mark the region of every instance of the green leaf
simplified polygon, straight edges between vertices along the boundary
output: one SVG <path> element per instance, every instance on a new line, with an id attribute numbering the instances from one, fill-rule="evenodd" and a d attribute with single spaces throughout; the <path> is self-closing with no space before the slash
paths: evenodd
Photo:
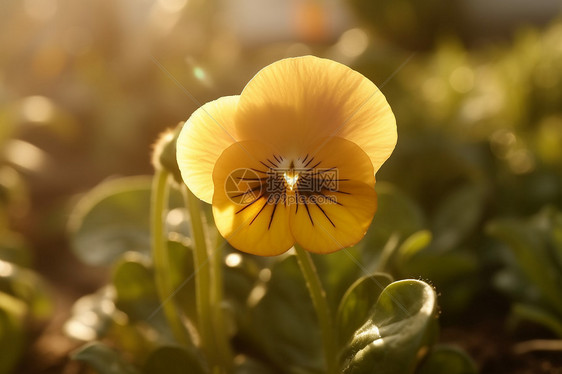
<path id="1" fill-rule="evenodd" d="M 420 367 L 416 372 L 416 374 L 477 374 L 478 372 L 475 364 L 471 358 L 463 351 L 454 347 L 444 345 L 440 345 L 432 348 L 428 355 L 424 359 Z"/>
<path id="2" fill-rule="evenodd" d="M 512 312 L 516 317 L 536 323 L 541 325 L 549 329 L 555 333 L 562 339 L 562 319 L 544 308 L 538 306 L 527 304 L 520 303 L 516 303 L 512 305 Z"/>
<path id="3" fill-rule="evenodd" d="M 128 314 L 128 316 L 134 320 L 143 320 L 154 310 L 159 307 L 159 301 L 154 282 L 154 276 L 148 258 L 137 252 L 127 252 L 123 257 L 116 265 L 113 272 L 113 283 L 116 293 L 116 304 L 118 308 Z"/>
<path id="4" fill-rule="evenodd" d="M 363 242 L 368 250 L 381 250 L 390 236 L 396 233 L 400 238 L 404 238 L 423 228 L 425 223 L 423 214 L 420 208 L 412 199 L 395 187 L 387 183 L 376 183 L 376 188 L 378 196 L 378 207 L 372 224 Z"/>
<path id="5" fill-rule="evenodd" d="M 251 325 L 247 326 L 245 333 L 251 336 L 253 347 L 286 373 L 295 373 L 301 370 L 317 371 L 323 367 L 323 359 L 321 351 L 321 336 L 315 312 L 302 275 L 295 256 L 280 257 L 272 266 L 270 280 L 265 283 L 259 283 L 253 290 L 249 297 L 250 317 Z"/>
<path id="6" fill-rule="evenodd" d="M 158 338 L 161 342 L 172 343 L 174 340 L 173 335 L 162 308 L 162 303 L 158 295 L 156 288 L 154 274 L 149 258 L 138 252 L 126 252 L 116 265 L 113 272 L 113 284 L 116 294 L 115 304 L 118 309 L 126 313 L 129 319 L 129 323 L 137 324 L 139 323 L 146 327 L 150 327 L 154 329 L 152 332 L 152 338 Z M 167 303 L 185 301 L 180 297 L 182 296 L 181 289 L 176 286 L 173 287 L 177 291 L 175 295 L 166 300 Z M 174 274 L 181 270 L 183 263 L 173 261 L 177 266 L 170 267 L 170 274 Z"/>
<path id="7" fill-rule="evenodd" d="M 94 294 L 83 296 L 74 303 L 71 316 L 66 322 L 64 326 L 64 330 L 67 335 L 73 338 L 84 341 L 92 341 L 103 337 L 107 332 L 113 323 L 113 316 L 116 310 L 114 302 L 115 296 L 115 291 L 111 287 L 106 286 Z"/>
<path id="8" fill-rule="evenodd" d="M 27 310 L 25 303 L 7 294 L 0 292 L 0 350 L 2 357 L 0 360 L 0 374 L 8 374 L 13 373 L 13 370 L 23 353 L 25 346 L 26 331 L 25 330 L 25 317 Z"/>
<path id="9" fill-rule="evenodd" d="M 430 245 L 432 238 L 432 233 L 428 230 L 421 230 L 416 232 L 411 235 L 402 243 L 398 249 L 397 254 L 398 258 L 396 260 L 398 264 L 396 265 L 400 268 L 402 263 L 403 264 L 409 260 L 417 253 Z"/>
<path id="10" fill-rule="evenodd" d="M 381 273 L 370 276 L 362 277 L 352 284 L 344 295 L 339 306 L 337 316 L 338 339 L 341 344 L 346 344 L 351 338 L 357 329 L 358 329 L 367 321 L 371 314 L 372 309 L 376 303 L 381 293 L 388 285 L 392 283 L 392 279 L 389 275 Z"/>
<path id="11" fill-rule="evenodd" d="M 525 278 L 539 289 L 542 297 L 556 310 L 559 315 L 562 315 L 562 298 L 560 298 L 560 290 L 562 286 L 562 277 L 554 263 L 552 253 L 549 252 L 547 237 L 548 233 L 536 226 L 541 220 L 540 214 L 534 218 L 539 221 L 534 221 L 528 222 L 509 219 L 499 220 L 491 223 L 487 228 L 489 234 L 501 240 L 507 244 L 515 258 L 518 266 Z"/>
<path id="12" fill-rule="evenodd" d="M 235 252 L 230 252 L 225 256 L 224 277 L 223 281 L 226 305 L 229 310 L 224 311 L 229 314 L 234 321 L 230 326 L 232 332 L 236 333 L 237 330 L 248 331 L 252 330 L 253 323 L 251 315 L 248 312 L 248 299 L 259 278 L 260 270 L 264 276 L 270 276 L 270 270 L 262 268 L 256 261 L 256 256 L 247 255 Z M 257 300 L 258 296 L 252 299 Z"/>
<path id="13" fill-rule="evenodd" d="M 195 271 L 193 259 L 193 250 L 183 242 L 170 240 L 168 242 L 169 262 L 173 265 L 169 267 L 169 275 L 173 289 L 177 291 L 173 298 L 181 307 L 192 322 L 196 323 L 197 319 L 197 313 L 195 291 L 195 281 L 194 277 Z"/>
<path id="14" fill-rule="evenodd" d="M 0 260 L 12 263 L 24 267 L 30 267 L 32 264 L 32 254 L 23 236 L 14 232 L 1 230 L 0 235 Z"/>
<path id="15" fill-rule="evenodd" d="M 88 364 L 99 374 L 141 374 L 132 365 L 125 361 L 119 353 L 101 342 L 91 342 L 81 348 L 72 354 L 71 358 L 75 360 L 86 362 Z"/>
<path id="16" fill-rule="evenodd" d="M 337 310 L 341 299 L 349 287 L 354 283 L 357 278 L 366 273 L 366 269 L 362 268 L 357 264 L 363 259 L 357 247 L 353 247 L 333 253 L 329 255 L 318 255 L 312 254 L 319 276 L 326 292 L 328 301 L 333 310 Z"/>
<path id="17" fill-rule="evenodd" d="M 149 221 L 151 185 L 149 177 L 129 177 L 105 182 L 83 196 L 73 211 L 70 223 L 71 245 L 77 256 L 84 262 L 90 265 L 108 265 L 115 261 L 119 256 L 128 251 L 138 251 L 145 254 L 149 254 L 150 248 Z"/>
<path id="18" fill-rule="evenodd" d="M 432 223 L 432 230 L 434 233 L 434 238 L 433 247 L 445 250 L 454 248 L 468 235 L 475 229 L 482 216 L 484 205 L 484 191 L 480 186 L 468 184 L 460 188 L 445 198 L 438 208 Z"/>
<path id="19" fill-rule="evenodd" d="M 187 373 L 192 374 L 205 374 L 209 372 L 204 369 L 201 358 L 183 348 L 176 346 L 162 346 L 155 350 L 148 358 L 144 366 L 143 374 L 183 374 Z"/>
<path id="20" fill-rule="evenodd" d="M 409 374 L 414 372 L 420 350 L 427 347 L 433 341 L 436 325 L 436 294 L 432 287 L 422 281 L 412 280 L 402 280 L 391 284 L 384 289 L 372 311 L 371 317 L 355 333 L 351 341 L 342 351 L 342 372 L 346 374 L 374 373 L 381 374 Z"/>
<path id="21" fill-rule="evenodd" d="M 51 295 L 47 289 L 45 282 L 40 276 L 33 271 L 26 268 L 0 260 L 0 267 L 5 269 L 0 276 L 0 290 L 9 294 L 25 302 L 28 306 L 30 315 L 33 319 L 40 320 L 45 320 L 50 317 L 53 311 L 53 305 Z"/>

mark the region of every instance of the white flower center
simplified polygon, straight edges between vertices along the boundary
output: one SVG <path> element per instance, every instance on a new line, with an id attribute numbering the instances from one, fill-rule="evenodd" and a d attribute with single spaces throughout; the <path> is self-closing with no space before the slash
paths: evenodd
<path id="1" fill-rule="evenodd" d="M 283 174 L 286 184 L 292 192 L 294 187 L 297 183 L 299 178 L 299 174 L 292 169 Z"/>

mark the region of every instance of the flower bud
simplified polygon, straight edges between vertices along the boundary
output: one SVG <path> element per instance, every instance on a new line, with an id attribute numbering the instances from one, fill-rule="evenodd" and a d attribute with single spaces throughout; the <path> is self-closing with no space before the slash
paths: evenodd
<path id="1" fill-rule="evenodd" d="M 181 173 L 178 166 L 176 156 L 176 142 L 180 131 L 183 126 L 184 122 L 180 122 L 175 129 L 168 129 L 161 134 L 154 145 L 152 157 L 152 161 L 153 167 L 157 170 L 166 170 L 171 174 L 176 182 L 182 183 Z"/>

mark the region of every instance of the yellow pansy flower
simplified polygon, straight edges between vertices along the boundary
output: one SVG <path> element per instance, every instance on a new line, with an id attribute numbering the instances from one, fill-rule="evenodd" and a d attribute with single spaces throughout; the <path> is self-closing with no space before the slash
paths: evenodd
<path id="1" fill-rule="evenodd" d="M 215 223 L 222 236 L 234 247 L 244 252 L 266 256 L 278 255 L 288 250 L 297 242 L 306 250 L 317 253 L 329 253 L 355 244 L 364 236 L 376 211 L 375 174 L 394 149 L 397 138 L 395 118 L 384 96 L 372 82 L 359 73 L 337 62 L 312 56 L 305 56 L 277 61 L 259 71 L 238 96 L 223 97 L 204 105 L 193 113 L 182 129 L 177 142 L 177 158 L 184 182 L 197 197 L 212 205 Z"/>

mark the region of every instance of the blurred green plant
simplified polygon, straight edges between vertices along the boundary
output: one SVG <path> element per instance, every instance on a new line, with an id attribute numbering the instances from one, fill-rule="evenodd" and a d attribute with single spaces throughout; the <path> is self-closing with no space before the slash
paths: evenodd
<path id="1" fill-rule="evenodd" d="M 8 226 L 9 211 L 13 211 L 16 207 L 11 206 L 15 202 L 9 198 L 11 194 L 8 188 L 2 191 L 7 192 L 3 197 L 0 209 L 0 349 L 2 353 L 2 360 L 0 360 L 0 374 L 7 374 L 12 373 L 30 344 L 30 337 L 32 333 L 36 333 L 43 327 L 53 313 L 53 305 L 50 293 L 44 280 L 36 272 L 31 269 L 33 263 L 31 251 L 27 242 L 22 235 L 11 230 Z M 9 179 L 4 179 L 1 187 L 10 187 Z M 15 178 L 18 174 L 9 174 Z"/>
<path id="2" fill-rule="evenodd" d="M 24 247 L 14 247 L 13 235 L 3 230 L 0 245 L 0 349 L 3 353 L 0 362 L 0 374 L 11 374 L 30 344 L 30 334 L 41 329 L 52 314 L 53 306 L 50 293 L 41 277 L 22 263 L 28 261 L 23 259 L 29 255 L 28 249 Z M 18 261 L 14 262 L 14 252 L 17 248 Z M 8 243 L 8 235 L 12 241 Z"/>
<path id="3" fill-rule="evenodd" d="M 411 0 L 385 0 L 376 2 L 367 0 L 347 0 L 356 14 L 365 24 L 378 32 L 386 39 L 396 45 L 406 48 L 418 50 L 424 50 L 431 49 L 443 34 L 461 34 L 463 25 L 462 8 L 459 0 L 433 0 L 422 2 Z"/>
<path id="4" fill-rule="evenodd" d="M 197 299 L 193 276 L 198 270 L 191 259 L 193 240 L 187 230 L 189 217 L 185 210 L 170 203 L 163 218 L 166 223 L 166 252 L 170 259 L 167 269 L 173 292 L 163 299 L 157 290 L 157 268 L 146 247 L 130 239 L 149 236 L 147 221 L 138 218 L 148 216 L 151 188 L 149 180 L 139 178 L 126 178 L 105 183 L 84 196 L 74 212 L 71 236 L 77 256 L 90 265 L 113 264 L 111 283 L 92 295 L 85 296 L 75 304 L 72 317 L 65 325 L 66 334 L 88 343 L 73 354 L 74 359 L 87 362 L 99 373 L 141 373 L 174 372 L 188 368 L 196 373 L 211 373 L 206 354 L 197 345 L 201 329 L 196 307 Z M 361 250 L 356 248 L 329 256 L 313 256 L 320 276 L 325 283 L 331 308 L 338 313 L 336 325 L 339 368 L 344 373 L 416 373 L 434 369 L 437 362 L 452 368 L 450 373 L 476 373 L 473 362 L 458 351 L 437 345 L 437 299 L 434 289 L 422 281 L 408 280 L 393 282 L 389 275 L 372 273 L 357 266 Z M 273 258 L 263 258 L 241 253 L 226 246 L 222 257 L 224 302 L 211 308 L 222 308 L 225 320 L 222 325 L 235 353 L 232 373 L 323 373 L 323 353 L 319 344 L 320 332 L 306 284 L 295 256 L 290 254 Z M 191 337 L 181 342 L 164 310 L 167 304 L 173 304 L 181 323 L 180 328 Z M 120 228 L 125 221 L 128 230 L 104 230 L 112 221 Z"/>
<path id="5" fill-rule="evenodd" d="M 12 223 L 16 218 L 20 218 L 25 215 L 29 207 L 29 200 L 27 187 L 20 173 L 8 163 L 4 156 L 4 152 L 0 152 L 0 349 L 2 356 L 0 363 L 0 374 L 9 374 L 13 372 L 32 341 L 32 336 L 42 329 L 54 311 L 54 307 L 50 292 L 44 279 L 32 269 L 33 265 L 33 254 L 29 244 L 25 237 L 14 230 Z M 15 131 L 11 122 L 7 121 L 8 113 L 0 106 L 0 120 L 2 124 L 0 132 L 0 150 L 4 150 L 7 145 L 14 141 Z"/>
<path id="6" fill-rule="evenodd" d="M 456 39 L 444 38 L 431 53 L 415 55 L 389 83 L 385 90 L 396 112 L 400 140 L 392 163 L 382 169 L 381 178 L 392 182 L 409 203 L 394 201 L 391 211 L 385 212 L 386 187 L 379 186 L 380 207 L 366 241 L 376 243 L 375 248 L 385 248 L 381 255 L 375 251 L 374 264 L 381 261 L 384 269 L 398 277 L 419 276 L 430 281 L 443 291 L 440 301 L 445 316 L 452 311 L 462 312 L 478 292 L 490 292 L 489 284 L 500 260 L 490 239 L 483 233 L 487 221 L 495 221 L 500 217 L 523 217 L 533 215 L 547 204 L 562 210 L 562 129 L 561 125 L 562 77 L 559 67 L 562 57 L 562 22 L 556 21 L 543 30 L 520 29 L 511 45 L 498 45 L 468 50 Z M 381 63 L 374 51 L 369 51 L 356 62 L 369 77 L 381 76 L 374 69 L 383 65 L 383 76 L 390 73 L 387 62 Z M 526 287 L 518 283 L 508 288 L 542 288 L 533 277 L 525 279 Z M 404 222 L 394 236 L 385 230 L 385 222 Z M 395 56 L 394 67 L 406 56 Z M 551 269 L 547 273 L 559 274 L 559 270 Z M 394 239 L 385 243 L 385 234 Z"/>
<path id="7" fill-rule="evenodd" d="M 462 313 L 480 291 L 491 292 L 487 283 L 499 261 L 482 229 L 489 220 L 488 233 L 504 242 L 509 250 L 500 259 L 504 268 L 495 276 L 497 287 L 513 300 L 513 315 L 543 324 L 560 336 L 559 276 L 558 236 L 562 194 L 562 22 L 555 22 L 545 30 L 521 29 L 510 45 L 489 45 L 468 50 L 456 37 L 464 32 L 457 1 L 434 0 L 424 3 L 409 0 L 376 2 L 348 0 L 376 35 L 363 34 L 372 45 L 352 63 L 383 88 L 396 113 L 401 138 L 392 163 L 381 169 L 380 178 L 393 184 L 378 183 L 379 209 L 366 239 L 354 248 L 328 256 L 313 256 L 333 311 L 338 310 L 338 328 L 345 337 L 360 328 L 372 342 L 382 341 L 381 351 L 396 337 L 377 339 L 371 324 L 385 330 L 371 310 L 386 313 L 382 293 L 404 297 L 414 316 L 420 313 L 406 292 L 406 285 L 422 293 L 426 304 L 436 303 L 428 289 L 416 280 L 394 285 L 384 271 L 395 279 L 420 278 L 437 287 L 442 314 Z M 214 2 L 189 1 L 185 12 L 163 13 L 161 1 L 143 11 L 155 15 L 142 27 L 130 21 L 128 9 L 89 2 L 87 19 L 73 7 L 60 7 L 51 20 L 76 19 L 74 26 L 52 27 L 52 35 L 33 43 L 35 33 L 43 26 L 21 2 L 7 3 L 2 25 L 6 51 L 0 58 L 0 150 L 14 149 L 13 137 L 21 123 L 46 126 L 87 152 L 88 168 L 80 161 L 77 166 L 91 177 L 101 170 L 120 170 L 127 162 L 138 161 L 138 145 L 147 139 L 146 131 L 184 117 L 191 109 L 170 75 L 178 78 L 198 100 L 222 95 L 251 76 L 257 66 L 290 52 L 283 43 L 245 51 L 222 22 L 214 22 Z M 113 181 L 89 193 L 78 205 L 71 223 L 73 248 L 84 264 L 113 267 L 110 284 L 78 301 L 65 328 L 69 335 L 89 343 L 73 357 L 90 363 L 99 373 L 112 367 L 119 372 L 175 372 L 171 362 L 182 362 L 206 373 L 205 355 L 197 349 L 197 315 L 191 223 L 180 193 L 172 188 L 165 229 L 169 287 L 179 291 L 164 301 L 158 284 L 150 234 L 150 197 L 153 192 L 148 177 Z M 296 372 L 319 371 L 323 362 L 319 348 L 308 343 L 319 334 L 312 309 L 293 256 L 272 260 L 242 255 L 225 246 L 221 259 L 223 269 L 225 330 L 236 351 L 235 366 L 239 373 L 277 373 L 290 364 Z M 11 359 L 1 361 L 0 370 L 13 366 L 25 348 L 24 334 L 28 321 L 45 319 L 48 301 L 43 291 L 44 283 L 29 269 L 32 257 L 23 237 L 7 229 L 8 217 L 28 204 L 23 176 L 11 165 L 0 165 L 0 277 L 0 347 Z M 435 343 L 434 323 L 420 318 L 417 331 L 433 331 L 401 353 L 401 363 L 422 373 L 457 372 L 474 370 L 464 354 Z M 178 317 L 194 343 L 180 345 L 162 305 L 163 301 L 181 312 Z M 354 361 L 362 342 L 344 343 L 340 362 L 349 370 L 359 370 Z M 341 303 L 362 304 L 358 299 L 369 301 L 356 307 L 363 324 L 348 326 L 351 315 Z M 326 55 L 338 52 L 336 47 L 298 45 L 296 49 Z M 148 40 L 146 50 L 118 48 L 123 45 L 139 45 L 138 37 Z M 428 51 L 409 57 L 394 46 Z M 219 84 L 197 78 L 196 70 Z M 546 203 L 554 206 L 536 214 Z M 382 44 L 379 36 L 385 37 L 391 44 Z"/>
<path id="8" fill-rule="evenodd" d="M 485 191 L 481 186 L 467 184 L 453 191 L 441 201 L 434 213 L 428 216 L 418 204 L 398 188 L 387 183 L 378 183 L 377 187 L 379 203 L 379 209 L 366 238 L 362 243 L 363 248 L 362 252 L 369 270 L 389 272 L 399 279 L 410 278 L 421 278 L 429 281 L 441 291 L 440 305 L 445 315 L 459 315 L 483 288 L 481 262 L 474 247 L 478 241 L 477 233 L 482 222 L 486 197 Z"/>
<path id="9" fill-rule="evenodd" d="M 512 313 L 517 319 L 528 320 L 539 324 L 551 330 L 562 339 L 562 300 L 561 296 L 562 282 L 562 213 L 552 207 L 546 207 L 534 216 L 525 219 L 509 218 L 498 219 L 490 223 L 487 228 L 488 233 L 501 241 L 504 245 L 504 268 L 496 274 L 495 283 L 496 287 L 506 294 L 513 300 Z"/>

